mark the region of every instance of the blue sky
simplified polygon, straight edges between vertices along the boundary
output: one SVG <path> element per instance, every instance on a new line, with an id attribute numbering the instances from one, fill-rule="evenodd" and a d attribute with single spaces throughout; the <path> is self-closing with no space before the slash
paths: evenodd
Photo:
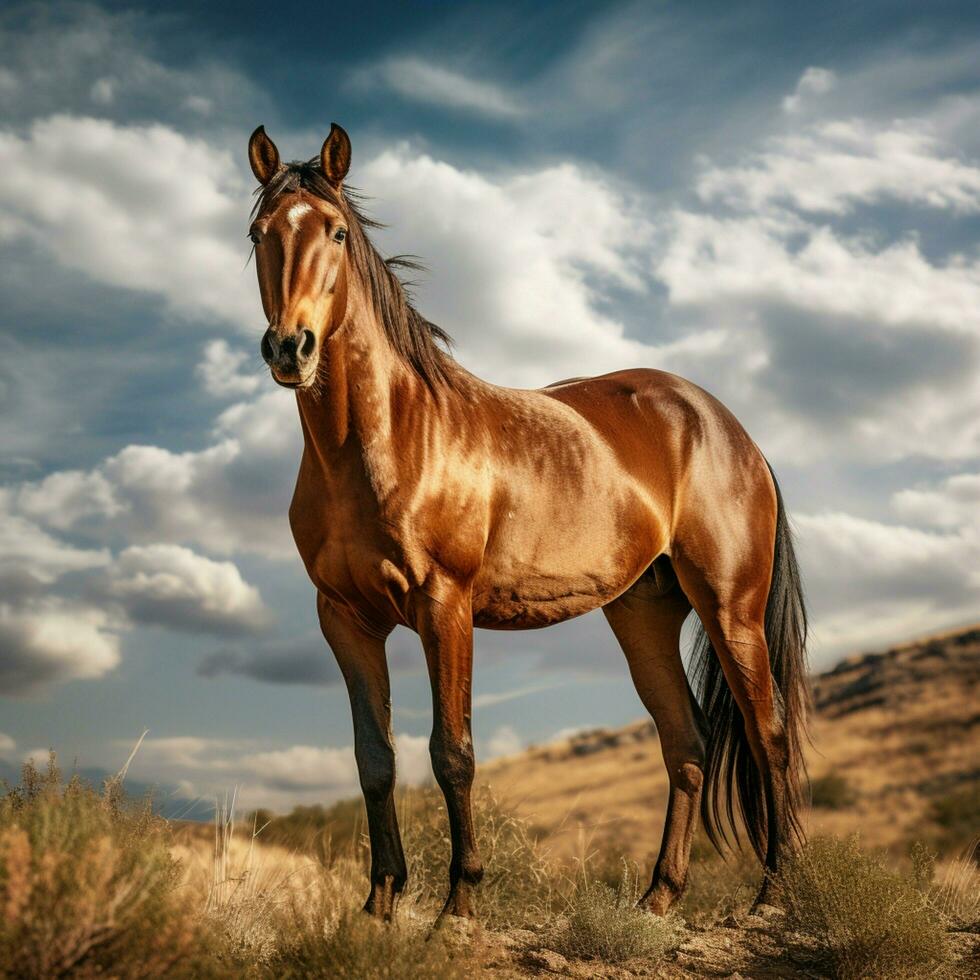
<path id="1" fill-rule="evenodd" d="M 330 655 L 317 635 L 312 592 L 290 541 L 285 517 L 301 445 L 291 394 L 273 387 L 257 355 L 263 325 L 245 234 L 253 185 L 244 154 L 248 132 L 263 122 L 287 158 L 312 156 L 336 119 L 353 137 L 352 183 L 371 197 L 382 251 L 420 253 L 430 268 L 416 289 L 420 309 L 455 335 L 457 356 L 479 375 L 518 386 L 642 363 L 678 372 L 709 388 L 737 413 L 778 470 L 797 529 L 814 622 L 813 661 L 820 668 L 851 652 L 974 620 L 980 610 L 980 33 L 975 5 L 717 3 L 575 4 L 369 4 L 332 8 L 295 3 L 220 5 L 8 5 L 0 17 L 0 729 L 0 762 L 9 766 L 49 745 L 85 767 L 118 767 L 143 728 L 151 731 L 130 772 L 194 798 L 241 784 L 243 803 L 282 806 L 349 795 L 355 788 L 349 710 Z M 540 633 L 477 635 L 474 730 L 483 759 L 573 727 L 622 723 L 643 713 L 599 614 Z M 425 778 L 429 693 L 417 639 L 398 631 L 389 642 L 402 775 Z"/>

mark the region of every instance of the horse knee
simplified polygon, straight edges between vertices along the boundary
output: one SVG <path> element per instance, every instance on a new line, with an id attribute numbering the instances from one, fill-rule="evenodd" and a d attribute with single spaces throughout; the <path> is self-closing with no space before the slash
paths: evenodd
<path id="1" fill-rule="evenodd" d="M 681 792 L 693 797 L 699 796 L 702 790 L 704 781 L 704 757 L 698 762 L 685 762 L 676 767 L 670 774 L 671 785 Z"/>
<path id="2" fill-rule="evenodd" d="M 389 744 L 374 746 L 369 750 L 358 750 L 356 754 L 360 783 L 365 800 L 369 804 L 386 802 L 391 796 L 395 788 L 396 766 L 394 748 Z"/>
<path id="3" fill-rule="evenodd" d="M 671 785 L 677 789 L 692 794 L 699 793 L 703 784 L 706 761 L 706 743 L 699 730 L 695 729 L 688 734 L 671 737 L 664 735 L 661 742 L 664 759 Z"/>
<path id="4" fill-rule="evenodd" d="M 430 755 L 433 771 L 437 781 L 444 790 L 469 789 L 475 776 L 475 756 L 470 736 L 451 737 L 443 733 L 434 733 L 430 741 Z"/>

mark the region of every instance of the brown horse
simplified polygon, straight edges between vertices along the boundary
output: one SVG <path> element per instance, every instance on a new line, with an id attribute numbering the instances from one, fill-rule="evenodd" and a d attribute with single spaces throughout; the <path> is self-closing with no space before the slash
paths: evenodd
<path id="1" fill-rule="evenodd" d="M 445 334 L 413 309 L 393 269 L 405 261 L 381 258 L 365 234 L 371 224 L 342 185 L 350 165 L 350 138 L 334 124 L 318 159 L 284 164 L 262 126 L 250 137 L 249 160 L 260 187 L 250 230 L 267 327 L 260 349 L 278 384 L 295 389 L 305 444 L 289 518 L 298 549 L 315 586 L 321 627 L 346 679 L 353 713 L 355 753 L 368 816 L 372 863 L 367 911 L 389 918 L 407 876 L 393 799 L 395 771 L 385 639 L 398 623 L 420 634 L 433 690 L 432 767 L 446 800 L 451 833 L 450 890 L 444 913 L 472 915 L 471 894 L 483 873 L 469 804 L 475 764 L 470 725 L 473 628 L 526 629 L 553 624 L 601 607 L 623 649 L 638 693 L 656 722 L 671 786 L 662 846 L 643 904 L 656 913 L 665 911 L 684 889 L 699 805 L 711 840 L 720 845 L 740 817 L 752 846 L 772 874 L 798 835 L 805 777 L 801 749 L 806 719 L 805 613 L 791 538 L 778 488 L 763 455 L 729 411 L 697 386 L 664 372 L 638 369 L 567 381 L 539 390 L 514 390 L 489 384 L 467 372 L 442 349 Z M 696 659 L 700 702 L 689 687 L 679 651 L 680 628 L 693 608 L 703 626 Z"/>

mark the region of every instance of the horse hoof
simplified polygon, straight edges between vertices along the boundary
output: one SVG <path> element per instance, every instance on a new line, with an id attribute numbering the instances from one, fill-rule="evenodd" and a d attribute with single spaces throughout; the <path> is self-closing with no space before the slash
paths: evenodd
<path id="1" fill-rule="evenodd" d="M 387 876 L 383 882 L 374 884 L 363 908 L 364 912 L 374 917 L 386 922 L 392 921 L 397 907 L 398 895 L 394 888 L 393 878 Z"/>

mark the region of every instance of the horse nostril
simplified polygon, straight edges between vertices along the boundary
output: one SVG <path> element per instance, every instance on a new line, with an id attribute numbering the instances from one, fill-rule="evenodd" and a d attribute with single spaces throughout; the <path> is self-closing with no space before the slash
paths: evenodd
<path id="1" fill-rule="evenodd" d="M 316 345 L 316 338 L 313 332 L 308 329 L 304 329 L 300 335 L 300 340 L 298 348 L 298 352 L 301 357 L 305 359 L 311 357 L 314 352 Z"/>
<path id="2" fill-rule="evenodd" d="M 276 351 L 272 329 L 270 327 L 263 336 L 260 345 L 261 354 L 266 363 L 270 364 L 275 359 Z"/>

